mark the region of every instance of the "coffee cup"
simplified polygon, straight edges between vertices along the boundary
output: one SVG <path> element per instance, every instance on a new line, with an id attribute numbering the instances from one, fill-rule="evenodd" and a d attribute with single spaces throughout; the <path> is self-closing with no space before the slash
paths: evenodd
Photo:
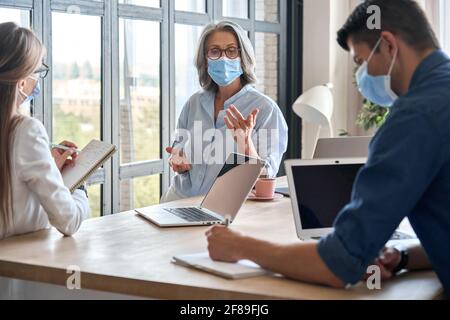
<path id="1" fill-rule="evenodd" d="M 276 179 L 266 178 L 261 178 L 256 182 L 255 189 L 255 196 L 259 198 L 274 198 L 275 194 Z"/>

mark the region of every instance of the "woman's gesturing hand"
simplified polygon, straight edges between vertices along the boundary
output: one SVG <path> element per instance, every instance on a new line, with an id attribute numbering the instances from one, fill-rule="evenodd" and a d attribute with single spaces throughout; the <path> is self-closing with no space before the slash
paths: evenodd
<path id="1" fill-rule="evenodd" d="M 57 166 L 61 173 L 67 167 L 74 167 L 78 155 L 76 151 L 76 149 L 79 147 L 72 142 L 68 141 L 64 141 L 60 143 L 60 145 L 65 146 L 71 148 L 70 150 L 64 150 L 56 148 L 52 148 L 51 152 Z"/>
<path id="2" fill-rule="evenodd" d="M 167 147 L 169 148 L 166 148 L 166 153 L 167 152 L 171 155 L 169 159 L 169 164 L 176 173 L 181 174 L 185 173 L 191 170 L 193 168 L 192 167 L 185 155 L 183 151 L 171 147 Z"/>
<path id="3" fill-rule="evenodd" d="M 245 150 L 245 154 L 249 155 L 250 151 L 253 147 L 251 137 L 256 124 L 257 117 L 259 113 L 259 109 L 256 109 L 245 119 L 238 109 L 232 104 L 229 109 L 227 109 L 225 118 L 224 119 L 226 125 L 229 130 L 232 130 L 234 138 L 241 150 Z"/>

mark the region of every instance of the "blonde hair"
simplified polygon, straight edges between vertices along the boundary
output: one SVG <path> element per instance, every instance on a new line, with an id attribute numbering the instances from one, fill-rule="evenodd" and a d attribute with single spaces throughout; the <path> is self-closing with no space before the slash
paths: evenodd
<path id="1" fill-rule="evenodd" d="M 20 27 L 14 23 L 10 22 L 0 24 L 0 178 L 0 227 L 5 235 L 11 228 L 13 223 L 12 210 L 12 185 L 11 168 L 12 142 L 15 130 L 22 120 L 22 117 L 17 114 L 18 94 L 18 85 L 21 80 L 25 79 L 34 73 L 41 64 L 44 52 L 44 48 L 39 40 L 31 30 Z"/>
<path id="2" fill-rule="evenodd" d="M 208 73 L 207 52 L 207 43 L 210 36 L 216 32 L 221 31 L 232 33 L 236 38 L 240 49 L 241 49 L 241 63 L 243 71 L 243 75 L 241 77 L 244 85 L 257 83 L 257 78 L 255 73 L 256 59 L 254 49 L 250 40 L 247 35 L 246 31 L 240 26 L 234 22 L 223 20 L 223 21 L 211 23 L 205 27 L 199 40 L 195 62 L 198 73 L 200 85 L 207 91 L 214 91 L 218 88 L 217 84 L 213 81 Z"/>

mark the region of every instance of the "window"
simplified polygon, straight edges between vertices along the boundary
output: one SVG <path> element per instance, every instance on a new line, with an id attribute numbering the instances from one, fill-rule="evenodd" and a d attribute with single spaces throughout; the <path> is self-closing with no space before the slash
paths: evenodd
<path id="1" fill-rule="evenodd" d="M 204 0 L 175 0 L 175 10 L 180 11 L 185 11 L 194 12 L 205 13 L 206 11 L 206 1 Z"/>
<path id="2" fill-rule="evenodd" d="M 49 76 L 44 80 L 42 96 L 35 100 L 32 114 L 43 122 L 52 140 L 71 139 L 83 148 L 91 139 L 101 139 L 119 146 L 119 152 L 89 180 L 89 200 L 95 217 L 158 203 L 161 195 L 169 186 L 171 174 L 164 148 L 169 145 L 181 110 L 191 95 L 200 89 L 194 62 L 198 39 L 204 26 L 212 21 L 224 18 L 237 22 L 247 31 L 256 49 L 257 59 L 258 88 L 284 106 L 286 88 L 280 76 L 286 72 L 286 48 L 279 45 L 286 42 L 287 18 L 287 0 L 97 0 L 93 1 L 77 0 L 0 0 L 0 22 L 14 21 L 24 26 L 32 26 L 48 49 L 46 63 L 52 67 Z"/>
<path id="3" fill-rule="evenodd" d="M 25 27 L 29 27 L 30 25 L 30 11 L 17 9 L 5 8 L 0 7 L 0 23 L 9 22 L 14 22 L 21 26 Z"/>
<path id="4" fill-rule="evenodd" d="M 256 32 L 256 45 L 255 50 L 257 58 L 257 63 L 256 72 L 258 80 L 257 89 L 269 96 L 275 101 L 278 101 L 278 81 L 279 57 L 278 53 L 279 47 L 278 34 L 264 33 Z"/>
<path id="5" fill-rule="evenodd" d="M 53 72 L 52 85 L 53 141 L 58 143 L 64 140 L 74 141 L 81 149 L 93 139 L 102 140 L 101 126 L 102 89 L 101 78 L 101 18 L 96 16 L 78 15 L 56 12 L 52 12 L 52 28 L 53 32 L 52 45 L 52 68 Z M 101 216 L 100 199 L 100 186 L 93 186 L 88 189 L 91 208 L 93 216 Z M 85 50 L 86 46 L 90 49 Z"/>
<path id="6" fill-rule="evenodd" d="M 177 73 L 175 90 L 176 94 L 176 119 L 178 119 L 183 107 L 191 95 L 201 88 L 198 81 L 193 81 L 193 79 L 197 79 L 197 70 L 194 64 L 197 43 L 203 28 L 199 26 L 186 25 L 182 24 L 177 24 L 175 27 L 175 48 L 177 55 L 175 69 L 176 75 Z"/>
<path id="7" fill-rule="evenodd" d="M 256 0 L 255 7 L 256 5 L 256 20 L 272 22 L 276 22 L 279 21 L 279 1 L 277 0 Z"/>
<path id="8" fill-rule="evenodd" d="M 450 56 L 450 2 L 445 0 L 441 0 L 440 4 L 440 8 L 441 18 L 440 17 L 441 25 L 441 40 L 443 47 L 443 48 Z"/>
<path id="9" fill-rule="evenodd" d="M 120 146 L 121 164 L 128 164 L 161 159 L 161 121 L 160 50 L 159 46 L 155 46 L 154 43 L 160 44 L 160 23 L 152 21 L 134 20 L 120 18 L 119 23 L 120 92 Z M 121 182 L 120 194 L 121 198 L 120 210 L 124 211 L 156 203 L 151 201 L 157 199 L 160 193 L 159 179 L 142 179 L 138 181 L 126 180 Z M 140 193 L 139 197 L 135 197 L 136 193 Z"/>
<path id="10" fill-rule="evenodd" d="M 249 14 L 248 1 L 238 0 L 223 0 L 223 16 L 225 17 L 229 17 L 242 18 L 244 19 L 249 17 Z"/>
<path id="11" fill-rule="evenodd" d="M 160 7 L 160 0 L 119 0 L 119 3 L 124 4 L 141 6 L 154 7 Z M 101 1 L 103 0 L 99 0 Z"/>

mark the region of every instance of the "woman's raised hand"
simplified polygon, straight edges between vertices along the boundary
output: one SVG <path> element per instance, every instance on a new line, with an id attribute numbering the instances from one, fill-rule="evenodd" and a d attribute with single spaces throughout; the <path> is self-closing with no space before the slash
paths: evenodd
<path id="1" fill-rule="evenodd" d="M 257 117 L 259 113 L 259 109 L 256 109 L 245 119 L 238 109 L 232 104 L 229 109 L 227 109 L 225 118 L 224 119 L 228 129 L 233 131 L 233 135 L 235 139 L 238 143 L 242 141 L 247 144 L 251 138 L 254 128 L 256 124 Z"/>

